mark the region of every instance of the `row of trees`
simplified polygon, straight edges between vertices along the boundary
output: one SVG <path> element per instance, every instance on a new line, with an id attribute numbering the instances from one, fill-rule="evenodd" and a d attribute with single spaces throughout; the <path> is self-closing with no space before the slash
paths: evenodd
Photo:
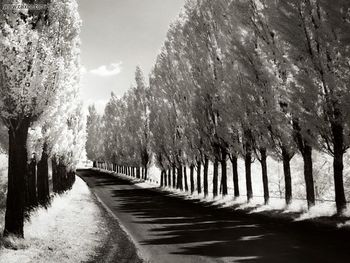
<path id="1" fill-rule="evenodd" d="M 106 106 L 103 117 L 99 116 L 94 106 L 89 107 L 89 113 L 87 123 L 87 139 L 86 148 L 87 156 L 90 160 L 94 160 L 94 167 L 99 166 L 98 162 L 106 161 L 113 166 L 113 170 L 132 169 L 134 174 L 139 178 L 147 179 L 148 175 L 148 169 L 152 159 L 149 110 L 149 89 L 146 85 L 141 69 L 138 67 L 135 74 L 136 86 L 126 93 L 122 99 L 118 99 L 113 93 L 110 100 Z"/>
<path id="2" fill-rule="evenodd" d="M 347 207 L 343 181 L 344 155 L 349 147 L 350 43 L 350 2 L 343 0 L 330 1 L 298 0 L 277 1 L 259 0 L 193 0 L 187 2 L 183 12 L 177 21 L 171 25 L 166 40 L 149 79 L 149 88 L 139 82 L 139 69 L 136 75 L 137 86 L 120 99 L 112 97 L 102 118 L 95 122 L 90 112 L 90 127 L 95 127 L 95 137 L 105 139 L 98 149 L 87 148 L 90 159 L 122 164 L 126 166 L 148 165 L 152 152 L 156 165 L 162 170 L 162 182 L 182 189 L 183 167 L 190 167 L 190 189 L 194 192 L 194 169 L 197 168 L 197 190 L 208 196 L 208 171 L 209 161 L 213 163 L 213 196 L 218 195 L 218 171 L 221 164 L 221 185 L 223 195 L 227 195 L 227 179 L 226 168 L 228 159 L 232 162 L 234 191 L 236 197 L 240 195 L 238 180 L 237 161 L 240 156 L 245 162 L 246 189 L 248 201 L 253 197 L 251 162 L 255 157 L 261 165 L 265 204 L 269 202 L 270 195 L 267 170 L 267 155 L 283 162 L 286 205 L 290 204 L 293 194 L 290 161 L 298 153 L 303 158 L 306 195 L 309 208 L 315 204 L 312 151 L 323 151 L 333 157 L 333 174 L 336 206 L 339 214 Z M 204 165 L 203 178 L 199 173 Z M 148 156 L 143 161 L 143 153 Z M 89 139 L 93 133 L 89 130 Z"/>
<path id="3" fill-rule="evenodd" d="M 5 221 L 4 236 L 13 235 L 20 237 L 24 236 L 23 230 L 24 212 L 40 204 L 46 206 L 49 200 L 49 160 L 52 160 L 52 170 L 53 190 L 58 193 L 67 190 L 72 184 L 74 180 L 74 171 L 85 145 L 85 120 L 82 113 L 82 106 L 78 99 L 78 92 L 80 72 L 80 64 L 79 60 L 80 46 L 79 34 L 81 22 L 77 10 L 77 3 L 73 0 L 37 0 L 17 1 L 1 1 L 0 21 L 0 118 L 8 133 L 8 186 Z"/>

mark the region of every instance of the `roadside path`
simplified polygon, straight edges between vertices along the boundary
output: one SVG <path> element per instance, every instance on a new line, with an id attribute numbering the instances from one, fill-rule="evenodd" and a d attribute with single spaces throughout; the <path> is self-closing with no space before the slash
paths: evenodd
<path id="1" fill-rule="evenodd" d="M 79 170 L 78 174 L 88 185 L 98 197 L 114 214 L 136 244 L 146 261 L 157 263 L 190 263 L 221 262 L 289 262 L 293 263 L 300 262 L 350 262 L 350 236 L 339 231 L 322 230 L 307 230 L 282 224 L 270 223 L 252 217 L 241 215 L 227 210 L 217 209 L 201 203 L 187 200 L 153 189 L 145 189 L 128 180 L 104 173 L 91 170 Z"/>

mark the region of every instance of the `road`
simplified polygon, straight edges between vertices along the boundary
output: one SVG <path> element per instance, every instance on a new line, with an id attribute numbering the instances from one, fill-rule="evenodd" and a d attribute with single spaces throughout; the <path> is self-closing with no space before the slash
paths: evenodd
<path id="1" fill-rule="evenodd" d="M 217 209 L 196 201 L 190 201 L 155 189 L 145 189 L 128 180 L 103 173 L 90 170 L 80 170 L 78 175 L 85 180 L 91 189 L 114 214 L 135 243 L 144 259 L 149 262 L 160 263 L 166 263 L 245 262 L 338 262 L 350 262 L 350 235 L 341 232 L 323 229 L 315 230 L 310 230 L 285 224 L 270 223 L 251 216 L 245 216 L 226 209 Z"/>

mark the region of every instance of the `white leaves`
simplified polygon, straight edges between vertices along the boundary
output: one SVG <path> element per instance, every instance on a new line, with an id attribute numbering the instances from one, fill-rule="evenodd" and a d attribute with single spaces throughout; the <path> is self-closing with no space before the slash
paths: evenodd
<path id="1" fill-rule="evenodd" d="M 85 137 L 85 121 L 78 97 L 80 73 L 80 41 L 79 37 L 81 22 L 78 12 L 78 7 L 75 0 L 67 0 L 59 1 L 55 0 L 49 3 L 48 23 L 34 29 L 30 16 L 24 19 L 17 14 L 11 14 L 11 19 L 5 19 L 1 21 L 0 40 L 0 60 L 2 87 L 0 91 L 0 116 L 7 120 L 13 118 L 19 119 L 25 116 L 33 123 L 28 142 L 29 148 L 40 154 L 39 146 L 48 143 L 52 153 L 69 156 L 67 163 L 73 167 L 84 151 Z"/>

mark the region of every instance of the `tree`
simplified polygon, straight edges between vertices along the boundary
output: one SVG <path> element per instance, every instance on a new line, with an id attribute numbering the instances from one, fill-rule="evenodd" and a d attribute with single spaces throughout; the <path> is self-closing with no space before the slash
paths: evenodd
<path id="1" fill-rule="evenodd" d="M 275 28 L 282 38 L 288 45 L 288 54 L 292 63 L 297 69 L 294 75 L 294 100 L 300 108 L 306 123 L 297 127 L 305 138 L 319 134 L 321 147 L 334 157 L 334 180 L 337 209 L 339 214 L 346 208 L 343 180 L 343 154 L 349 146 L 347 136 L 348 124 L 346 120 L 349 111 L 347 98 L 349 94 L 349 81 L 345 76 L 350 72 L 347 64 L 349 41 L 346 35 L 350 26 L 346 11 L 349 7 L 349 3 L 345 1 L 337 1 L 331 5 L 326 1 L 314 1 L 307 0 L 299 1 L 277 2 L 277 13 L 280 21 Z M 292 34 L 284 27 L 287 23 L 293 30 Z M 291 35 L 298 36 L 291 39 Z"/>
<path id="2" fill-rule="evenodd" d="M 136 128 L 135 132 L 138 137 L 137 139 L 139 147 L 140 154 L 142 167 L 143 167 L 145 172 L 144 177 L 145 181 L 147 179 L 148 171 L 148 167 L 151 161 L 152 157 L 150 149 L 150 143 L 149 120 L 149 88 L 146 86 L 142 71 L 140 67 L 137 67 L 135 74 L 136 87 L 133 94 L 134 95 L 133 102 L 135 107 L 132 113 L 134 117 L 132 119 Z"/>
<path id="3" fill-rule="evenodd" d="M 29 129 L 33 122 L 37 121 L 48 108 L 56 100 L 57 90 L 56 81 L 60 75 L 56 74 L 62 70 L 62 58 L 71 54 L 69 51 L 77 47 L 79 29 L 79 21 L 76 5 L 69 5 L 69 0 L 60 5 L 62 12 L 70 11 L 71 16 L 67 19 L 62 19 L 61 13 L 54 11 L 55 3 L 48 5 L 48 9 L 40 12 L 27 12 L 29 11 L 6 13 L 3 9 L 1 16 L 1 36 L 3 40 L 0 44 L 0 82 L 2 87 L 0 93 L 0 105 L 1 119 L 9 131 L 9 167 L 8 174 L 9 180 L 4 235 L 6 236 L 12 234 L 23 238 L 24 187 L 27 162 L 27 141 Z M 55 37 L 55 30 L 59 23 L 66 33 L 63 37 L 65 41 L 59 42 Z M 67 10 L 62 10 L 63 6 Z"/>
<path id="4" fill-rule="evenodd" d="M 98 114 L 94 105 L 88 107 L 89 114 L 87 118 L 87 135 L 86 146 L 87 158 L 93 161 L 93 167 L 97 168 L 97 161 L 99 161 L 101 157 L 101 153 L 102 143 L 100 135 L 100 126 L 101 118 Z"/>

